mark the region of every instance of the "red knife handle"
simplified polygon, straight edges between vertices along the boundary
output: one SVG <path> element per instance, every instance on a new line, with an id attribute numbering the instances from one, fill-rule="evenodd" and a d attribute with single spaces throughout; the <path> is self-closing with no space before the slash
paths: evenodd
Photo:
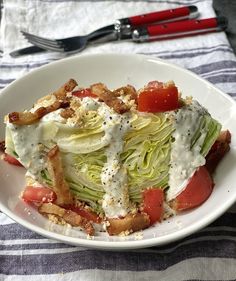
<path id="1" fill-rule="evenodd" d="M 170 20 L 174 19 L 176 20 L 177 18 L 184 19 L 196 17 L 198 14 L 198 10 L 196 6 L 185 6 L 179 8 L 171 9 L 144 14 L 130 17 L 121 19 L 119 21 L 122 25 L 128 24 L 134 27 L 136 26 L 145 25 L 152 23 Z"/>
<path id="2" fill-rule="evenodd" d="M 191 35 L 195 35 L 205 33 L 216 31 L 224 30 L 227 26 L 227 21 L 223 16 L 218 18 L 211 18 L 199 20 L 188 20 L 156 25 L 150 25 L 146 27 L 141 28 L 137 28 L 133 32 L 133 40 L 140 38 L 140 39 L 135 41 L 143 41 L 167 39 L 171 38 L 182 37 Z"/>

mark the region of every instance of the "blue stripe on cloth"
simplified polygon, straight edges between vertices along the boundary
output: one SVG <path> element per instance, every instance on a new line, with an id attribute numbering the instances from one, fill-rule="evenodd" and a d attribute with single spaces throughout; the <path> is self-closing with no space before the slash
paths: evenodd
<path id="1" fill-rule="evenodd" d="M 9 84 L 15 80 L 16 79 L 12 78 L 10 79 L 0 79 L 0 84 L 4 85 L 5 83 L 5 85 Z"/>
<path id="2" fill-rule="evenodd" d="M 236 73 L 234 72 L 231 74 L 227 73 L 229 74 L 224 74 L 224 72 L 220 73 L 214 75 L 210 75 L 205 77 L 204 78 L 213 84 L 222 83 L 235 82 L 236 84 L 236 75 L 235 75 Z"/>
<path id="3" fill-rule="evenodd" d="M 188 69 L 198 74 L 201 74 L 206 73 L 212 71 L 214 71 L 218 69 L 223 69 L 225 68 L 235 70 L 236 68 L 236 61 L 234 60 L 220 60 L 220 61 L 208 63 L 206 64 L 201 64 L 201 65 L 196 67 L 190 68 Z"/>
<path id="4" fill-rule="evenodd" d="M 189 247 L 192 243 L 196 243 L 197 240 L 201 241 L 213 238 L 217 240 L 225 239 L 225 237 L 236 237 L 236 227 L 210 227 L 210 229 L 206 228 L 182 240 L 182 242 L 168 244 L 168 246 L 158 247 L 154 247 L 150 250 L 154 251 L 158 251 L 160 253 L 171 253 L 179 247 L 183 245 L 185 247 Z M 53 249 L 70 249 L 75 247 L 70 245 L 61 243 L 60 242 L 56 243 L 51 243 L 46 240 L 48 239 L 33 239 L 35 243 L 30 243 L 28 244 L 24 242 L 29 240 L 22 237 L 19 239 L 8 239 L 6 244 L 3 239 L 0 242 L 0 255 L 2 251 L 12 251 L 13 256 L 17 250 L 29 250 L 46 249 L 44 250 Z M 142 252 L 146 252 L 143 249 Z"/>
<path id="5" fill-rule="evenodd" d="M 163 254 L 156 251 L 147 251 L 111 252 L 91 250 L 76 251 L 60 254 L 28 254 L 10 255 L 0 256 L 0 272 L 3 274 L 22 274 L 22 270 L 27 275 L 44 273 L 45 274 L 51 274 L 63 271 L 64 273 L 87 269 L 120 270 L 142 271 L 157 270 L 163 270 L 183 260 L 195 258 L 203 256 L 205 257 L 234 258 L 236 250 L 236 240 L 230 239 L 230 237 L 222 237 L 221 239 L 198 241 L 189 245 L 186 247 L 179 247 L 171 253 Z M 94 259 L 91 261 L 91 256 Z"/>
<path id="6" fill-rule="evenodd" d="M 9 69 L 17 69 L 21 68 L 26 69 L 37 68 L 47 64 L 53 61 L 54 60 L 48 60 L 44 62 L 29 63 L 15 64 L 4 64 L 4 63 L 0 65 L 0 69 L 4 69 L 3 70 L 7 69 L 11 70 Z"/>
<path id="7" fill-rule="evenodd" d="M 195 57 L 202 56 L 218 52 L 231 53 L 233 54 L 233 51 L 230 49 L 219 48 L 215 50 L 210 50 L 194 52 L 184 52 L 179 54 L 175 52 L 172 53 L 167 55 L 158 55 L 163 59 L 173 59 L 173 58 L 177 59 L 186 58 L 190 58 Z"/>
<path id="8" fill-rule="evenodd" d="M 200 56 L 208 54 L 211 54 L 215 52 L 219 52 L 230 53 L 234 56 L 234 52 L 233 52 L 232 48 L 226 46 L 222 44 L 222 46 L 218 46 L 209 48 L 188 49 L 184 50 L 185 49 L 180 50 L 170 51 L 146 52 L 147 53 L 141 52 L 140 54 L 150 55 L 154 55 L 162 57 L 163 59 L 166 58 L 166 59 L 173 58 L 186 58 L 194 56 Z"/>
<path id="9" fill-rule="evenodd" d="M 47 249 L 45 250 L 51 249 L 70 248 L 74 247 L 70 245 L 69 244 L 44 242 L 45 243 L 39 242 L 41 243 L 37 243 L 37 241 L 34 243 L 25 244 L 21 244 L 20 241 L 22 241 L 22 239 L 18 241 L 20 242 L 18 244 L 14 244 L 8 243 L 7 245 L 3 244 L 2 245 L 0 241 L 0 254 L 1 256 L 1 251 L 12 251 L 12 253 L 17 250 L 26 250 L 31 249 L 35 250 L 40 249 Z M 38 240 L 40 239 L 35 239 Z"/>
<path id="10" fill-rule="evenodd" d="M 175 53 L 182 53 L 189 52 L 191 51 L 196 52 L 204 50 L 215 50 L 219 48 L 224 48 L 226 50 L 231 50 L 229 51 L 233 52 L 232 47 L 228 46 L 230 45 L 224 44 L 216 44 L 218 45 L 208 46 L 208 47 L 206 46 L 197 48 L 193 48 L 183 49 L 185 48 L 177 49 L 176 48 Z M 149 52 L 149 54 L 158 54 L 156 53 L 160 54 L 163 53 L 163 54 L 171 52 L 169 51 L 164 50 L 164 51 L 153 52 Z"/>
<path id="11" fill-rule="evenodd" d="M 163 58 L 182 58 L 196 56 L 200 56 L 211 53 L 216 52 L 220 52 L 222 51 L 226 53 L 232 53 L 233 55 L 233 50 L 229 46 L 225 44 L 221 44 L 216 46 L 200 48 L 195 48 L 187 49 L 175 50 L 174 52 L 170 51 L 151 52 L 141 53 L 140 51 L 140 54 L 151 55 L 157 55 Z M 24 63 L 18 64 L 20 63 L 13 64 L 7 63 L 3 63 L 0 65 L 0 69 L 6 69 L 25 68 L 27 69 L 36 68 L 57 60 L 57 59 L 52 58 L 49 60 L 44 61 L 40 60 L 39 62 L 29 63 Z"/>
<path id="12" fill-rule="evenodd" d="M 19 239 L 19 234 L 19 232 L 21 236 L 20 237 L 26 239 L 38 239 L 42 237 L 38 234 L 29 230 L 28 229 L 21 226 L 21 225 L 17 223 L 15 224 L 11 224 L 1 225 L 1 238 L 2 240 L 6 240 L 11 239 L 9 240 Z"/>
<path id="13" fill-rule="evenodd" d="M 149 249 L 129 251 L 132 252 L 133 259 L 140 258 L 139 255 L 144 255 L 148 260 L 152 260 L 155 255 L 155 262 L 151 262 L 149 269 L 151 270 L 157 267 L 161 260 L 166 258 L 167 262 L 163 265 L 158 267 L 158 270 L 162 270 L 171 265 L 185 258 L 191 258 L 203 255 L 203 254 L 208 257 L 213 257 L 216 252 L 218 257 L 234 257 L 236 250 L 236 224 L 235 215 L 232 213 L 226 213 L 214 222 L 208 227 L 180 241 L 171 243 L 161 247 L 153 247 Z M 91 255 L 80 252 L 82 251 L 77 252 L 75 247 L 59 243 L 45 243 L 41 241 L 37 244 L 37 239 L 42 240 L 42 237 L 28 230 L 17 224 L 11 224 L 2 226 L 1 237 L 2 241 L 7 240 L 8 244 L 6 245 L 2 244 L 0 248 L 0 271 L 4 273 L 5 264 L 1 262 L 2 255 L 5 253 L 5 258 L 8 262 L 9 258 L 17 262 L 18 256 L 24 254 L 25 258 L 28 262 L 37 257 L 48 262 L 52 259 L 58 259 L 58 254 L 49 253 L 50 249 L 63 249 L 64 251 L 62 255 L 66 260 L 69 259 L 69 263 L 64 265 L 63 272 L 69 267 L 68 271 L 72 271 L 77 269 L 70 267 L 71 257 L 67 257 L 73 254 L 73 258 L 78 259 L 85 259 L 85 263 L 82 263 L 82 269 L 90 268 L 85 264 L 89 261 L 85 258 Z M 28 239 L 35 240 L 34 243 L 27 244 L 25 243 L 20 243 L 20 241 L 25 241 Z M 225 244 L 230 244 L 229 250 L 225 251 L 224 247 L 221 246 Z M 95 267 L 102 269 L 102 263 L 97 262 Z M 40 274 L 40 272 L 33 271 L 32 273 L 28 272 L 27 274 Z M 125 265 L 120 265 L 122 266 L 121 270 L 128 270 L 129 266 L 125 269 Z M 18 272 L 14 272 L 10 271 L 9 274 L 21 274 Z M 44 254 L 36 251 L 45 249 Z M 124 258 L 126 257 L 122 255 L 117 257 L 117 259 Z M 178 258 L 178 253 L 182 253 L 184 255 Z M 114 270 L 111 264 L 108 270 Z M 19 244 L 15 244 L 15 240 L 19 241 Z M 27 250 L 34 250 L 28 254 Z M 91 252 L 91 250 L 83 250 L 87 252 Z M 13 240 L 13 245 L 9 242 Z M 73 248 L 73 253 L 69 250 Z M 102 258 L 105 255 L 101 254 Z M 139 270 L 146 270 L 144 268 Z M 47 273 L 53 273 L 52 271 Z M 18 252 L 13 252 L 18 250 Z M 198 253 L 197 255 L 193 253 Z"/>

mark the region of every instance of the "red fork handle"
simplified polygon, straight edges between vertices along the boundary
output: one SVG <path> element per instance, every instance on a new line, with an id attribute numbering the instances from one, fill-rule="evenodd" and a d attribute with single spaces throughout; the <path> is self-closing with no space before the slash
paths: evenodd
<path id="1" fill-rule="evenodd" d="M 140 28 L 136 28 L 133 32 L 133 39 L 137 41 L 144 41 L 157 40 L 173 38 L 199 34 L 212 32 L 215 31 L 219 31 L 223 30 L 227 27 L 227 23 L 226 18 L 222 17 L 216 18 L 211 18 L 199 20 L 188 20 L 169 23 L 164 24 L 152 25 L 146 27 Z"/>
<path id="2" fill-rule="evenodd" d="M 179 8 L 171 9 L 144 14 L 121 19 L 118 21 L 122 24 L 128 24 L 132 26 L 133 27 L 142 25 L 146 25 L 152 23 L 175 20 L 180 19 L 184 19 L 197 17 L 198 13 L 198 10 L 196 6 L 185 6 Z"/>

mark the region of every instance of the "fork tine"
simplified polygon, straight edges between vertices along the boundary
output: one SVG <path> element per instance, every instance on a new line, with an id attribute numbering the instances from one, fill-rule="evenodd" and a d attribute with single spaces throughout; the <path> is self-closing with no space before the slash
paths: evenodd
<path id="1" fill-rule="evenodd" d="M 26 38 L 28 41 L 30 43 L 37 46 L 41 47 L 45 49 L 53 50 L 58 51 L 56 50 L 65 49 L 62 46 L 58 45 L 51 45 L 44 42 L 33 40 L 29 38 Z"/>
<path id="2" fill-rule="evenodd" d="M 64 48 L 62 47 L 57 46 L 57 47 L 48 46 L 39 42 L 33 42 L 27 39 L 30 43 L 43 49 L 53 51 L 60 52 L 64 52 Z"/>
<path id="3" fill-rule="evenodd" d="M 40 37 L 29 33 L 25 32 L 22 31 L 22 33 L 26 39 L 32 43 L 33 44 L 37 42 L 39 42 L 46 45 L 53 47 L 61 46 L 61 42 L 59 41 L 49 39 Z"/>
<path id="4" fill-rule="evenodd" d="M 45 38 L 35 35 L 29 33 L 24 31 L 21 31 L 23 36 L 25 37 L 27 41 L 36 46 L 45 50 L 46 50 L 69 53 L 75 52 L 79 52 L 80 51 L 86 47 L 88 43 L 88 36 L 76 36 L 68 38 L 60 39 L 56 39 L 54 40 Z"/>
<path id="5" fill-rule="evenodd" d="M 38 40 L 30 38 L 25 37 L 30 43 L 34 44 L 38 44 L 38 43 L 49 47 L 56 48 L 61 48 L 62 46 L 62 44 L 54 44 L 48 43 L 43 40 Z"/>

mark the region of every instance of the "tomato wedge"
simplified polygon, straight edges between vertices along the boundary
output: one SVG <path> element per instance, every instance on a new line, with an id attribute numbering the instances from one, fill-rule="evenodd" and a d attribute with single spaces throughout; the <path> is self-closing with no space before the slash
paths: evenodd
<path id="1" fill-rule="evenodd" d="M 150 188 L 143 191 L 143 211 L 147 214 L 149 215 L 150 220 L 150 224 L 153 224 L 158 221 L 160 222 L 162 218 L 163 212 L 164 193 L 162 189 L 158 188 Z"/>
<path id="2" fill-rule="evenodd" d="M 173 204 L 173 208 L 178 211 L 180 211 L 193 208 L 198 206 L 202 204 L 202 203 L 206 201 L 212 192 L 214 184 L 212 179 L 205 166 L 201 166 L 194 174 L 192 178 L 190 180 L 186 188 L 174 199 Z"/>
<path id="3" fill-rule="evenodd" d="M 9 163 L 10 164 L 17 166 L 22 166 L 22 164 L 15 158 L 6 153 L 4 153 L 4 155 L 3 160 Z"/>
<path id="4" fill-rule="evenodd" d="M 142 112 L 150 112 L 154 113 L 159 112 L 163 112 L 177 109 L 179 106 L 178 90 L 176 86 L 173 84 L 164 85 L 163 83 L 156 81 L 151 81 L 138 96 L 138 110 Z"/>
<path id="5" fill-rule="evenodd" d="M 48 203 L 53 202 L 55 201 L 57 197 L 55 192 L 52 189 L 45 187 L 26 186 L 25 190 L 24 190 L 22 195 L 22 199 L 27 202 L 44 203 Z"/>
<path id="6" fill-rule="evenodd" d="M 86 219 L 95 223 L 101 223 L 102 219 L 94 212 L 86 209 L 82 207 L 72 205 L 68 205 L 63 207 L 65 207 L 65 208 L 73 211 L 80 215 L 82 217 L 86 218 Z"/>
<path id="7" fill-rule="evenodd" d="M 87 88 L 78 90 L 72 92 L 72 95 L 76 96 L 80 98 L 89 97 L 97 98 L 97 96 L 96 95 L 92 93 L 90 88 Z"/>
<path id="8" fill-rule="evenodd" d="M 217 166 L 225 155 L 230 149 L 231 138 L 231 134 L 227 129 L 226 131 L 222 131 L 217 139 L 211 148 L 206 157 L 206 162 L 205 166 L 210 174 L 212 174 L 215 170 L 217 167 Z"/>

